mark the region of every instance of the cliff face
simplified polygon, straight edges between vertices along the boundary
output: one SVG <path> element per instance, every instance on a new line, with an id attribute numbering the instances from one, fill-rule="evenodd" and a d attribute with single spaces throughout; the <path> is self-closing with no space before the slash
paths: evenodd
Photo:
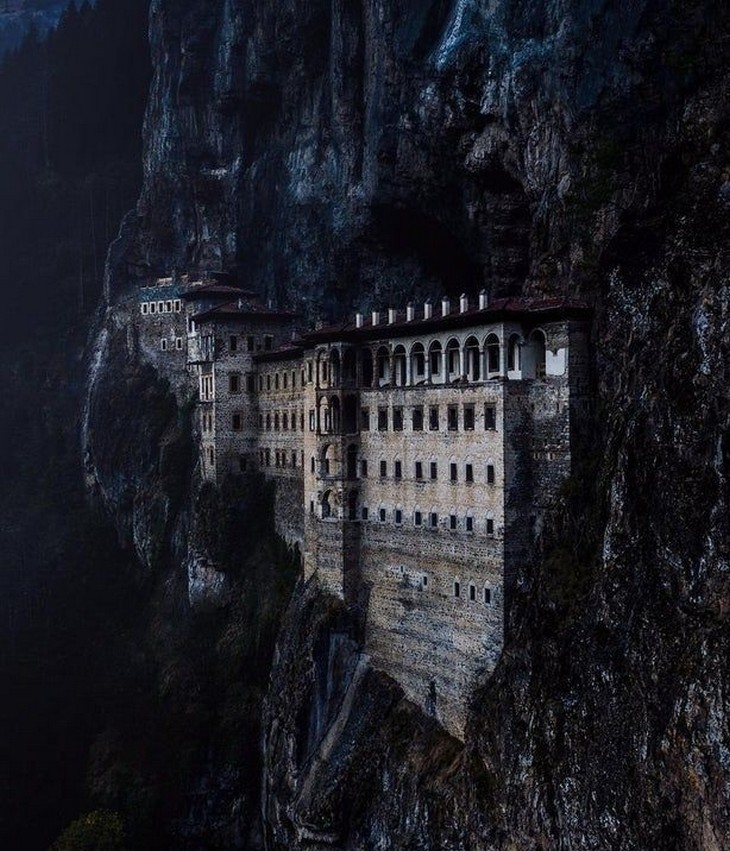
<path id="1" fill-rule="evenodd" d="M 373 0 L 360 3 L 152 0 L 151 33 L 155 74 L 146 122 L 145 188 L 109 271 L 111 298 L 142 274 L 194 267 L 236 267 L 246 283 L 288 306 L 297 301 L 313 315 L 439 290 L 581 294 L 595 299 L 596 421 L 550 526 L 535 534 L 534 560 L 525 569 L 501 664 L 476 693 L 463 751 L 401 701 L 393 686 L 364 669 L 342 623 L 310 589 L 285 620 L 266 713 L 265 817 L 271 847 L 638 848 L 719 849 L 730 845 L 728 693 L 728 480 L 730 461 L 727 348 L 730 182 L 727 76 L 730 14 L 720 4 L 687 0 L 520 2 Z"/>

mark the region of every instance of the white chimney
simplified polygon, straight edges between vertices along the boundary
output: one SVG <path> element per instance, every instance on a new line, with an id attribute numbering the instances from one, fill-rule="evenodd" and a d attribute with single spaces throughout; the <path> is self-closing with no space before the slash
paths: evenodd
<path id="1" fill-rule="evenodd" d="M 483 310 L 487 309 L 489 303 L 488 294 L 486 289 L 482 289 L 479 294 L 479 309 Z"/>
<path id="2" fill-rule="evenodd" d="M 468 296 L 463 292 L 460 297 L 460 312 L 463 313 L 467 312 L 469 308 L 469 301 Z"/>
<path id="3" fill-rule="evenodd" d="M 442 312 L 442 316 L 447 316 L 450 312 L 450 301 L 448 297 L 444 296 L 441 301 Z"/>
<path id="4" fill-rule="evenodd" d="M 358 312 L 355 315 L 355 324 L 358 329 L 363 327 L 364 319 L 364 317 L 362 313 Z"/>
<path id="5" fill-rule="evenodd" d="M 396 321 L 397 313 L 396 309 L 392 308 L 388 308 L 388 323 L 393 325 Z"/>
<path id="6" fill-rule="evenodd" d="M 380 320 L 380 316 L 378 311 L 373 311 L 372 314 L 372 325 L 374 326 L 378 325 Z"/>
<path id="7" fill-rule="evenodd" d="M 424 304 L 424 319 L 429 319 L 432 317 L 432 313 L 433 307 L 431 302 L 428 299 Z"/>
<path id="8" fill-rule="evenodd" d="M 409 303 L 406 308 L 406 322 L 412 322 L 415 317 L 415 309 L 412 303 Z"/>

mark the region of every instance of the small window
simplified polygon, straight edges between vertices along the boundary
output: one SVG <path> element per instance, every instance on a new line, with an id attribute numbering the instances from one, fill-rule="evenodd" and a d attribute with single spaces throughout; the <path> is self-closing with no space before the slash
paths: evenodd
<path id="1" fill-rule="evenodd" d="M 229 376 L 229 392 L 233 394 L 239 393 L 241 388 L 240 377 L 240 373 L 230 373 Z"/>
<path id="2" fill-rule="evenodd" d="M 268 468 L 271 464 L 271 451 L 269 448 L 265 449 L 265 463 Z"/>
<path id="3" fill-rule="evenodd" d="M 492 404 L 485 404 L 484 415 L 484 424 L 485 430 L 496 430 L 496 407 Z"/>
<path id="4" fill-rule="evenodd" d="M 467 463 L 465 466 L 465 481 L 468 483 L 473 483 L 474 479 L 473 470 L 473 464 Z"/>
<path id="5" fill-rule="evenodd" d="M 316 414 L 314 410 L 309 410 L 309 430 L 314 432 L 316 425 Z"/>
<path id="6" fill-rule="evenodd" d="M 215 466 L 215 453 L 214 448 L 210 447 L 208 451 L 209 462 L 211 466 Z"/>
<path id="7" fill-rule="evenodd" d="M 416 510 L 414 513 L 414 526 L 418 527 L 422 526 L 423 519 L 421 511 Z"/>
<path id="8" fill-rule="evenodd" d="M 266 430 L 269 431 L 271 430 L 271 415 L 270 413 L 266 415 Z"/>
<path id="9" fill-rule="evenodd" d="M 174 299 L 174 311 L 176 312 L 180 312 L 181 310 L 181 301 L 180 299 L 176 299 L 175 301 Z"/>
<path id="10" fill-rule="evenodd" d="M 156 312 L 156 303 L 152 301 L 149 305 L 149 310 L 150 314 L 155 314 Z"/>
<path id="11" fill-rule="evenodd" d="M 458 523 L 457 519 L 457 515 L 453 514 L 450 514 L 449 519 L 449 527 L 451 531 L 456 531 Z"/>
<path id="12" fill-rule="evenodd" d="M 246 375 L 246 386 L 247 392 L 251 393 L 254 392 L 255 388 L 254 375 L 250 373 Z"/>
<path id="13" fill-rule="evenodd" d="M 278 468 L 280 465 L 280 454 L 279 450 L 275 450 L 275 466 Z"/>
<path id="14" fill-rule="evenodd" d="M 495 469 L 493 464 L 487 464 L 487 484 L 493 485 L 495 482 Z"/>
<path id="15" fill-rule="evenodd" d="M 491 589 L 485 587 L 484 589 L 483 596 L 484 603 L 487 605 L 491 604 Z"/>
<path id="16" fill-rule="evenodd" d="M 449 431 L 458 431 L 458 406 L 454 405 L 449 405 L 447 409 L 447 426 Z"/>
<path id="17" fill-rule="evenodd" d="M 282 377 L 283 379 L 283 389 L 288 389 L 288 373 L 284 372 Z"/>
<path id="18" fill-rule="evenodd" d="M 385 460 L 381 460 L 380 463 L 380 477 L 383 478 L 387 476 L 387 463 Z"/>
<path id="19" fill-rule="evenodd" d="M 145 302 L 141 304 L 141 311 L 142 315 L 147 315 L 149 312 L 149 303 Z"/>
<path id="20" fill-rule="evenodd" d="M 413 431 L 422 431 L 424 422 L 424 412 L 422 406 L 419 406 L 412 409 L 412 427 Z"/>
<path id="21" fill-rule="evenodd" d="M 291 454 L 291 466 L 292 468 L 296 468 L 297 464 L 297 455 L 296 451 L 292 451 Z"/>
<path id="22" fill-rule="evenodd" d="M 316 466 L 316 462 L 315 457 L 311 457 L 311 462 L 310 466 L 311 470 L 311 473 L 315 473 Z"/>
<path id="23" fill-rule="evenodd" d="M 238 339 L 236 335 L 231 335 L 229 341 L 229 350 L 232 352 L 238 352 Z"/>
<path id="24" fill-rule="evenodd" d="M 379 519 L 382 524 L 386 521 L 386 509 L 384 508 L 380 508 L 379 511 Z"/>
<path id="25" fill-rule="evenodd" d="M 423 480 L 423 463 L 418 460 L 415 464 L 415 478 L 418 480 Z"/>
<path id="26" fill-rule="evenodd" d="M 366 459 L 361 459 L 360 464 L 360 474 L 361 478 L 367 478 L 368 472 L 368 464 Z"/>
<path id="27" fill-rule="evenodd" d="M 432 511 L 429 515 L 429 524 L 432 529 L 438 528 L 438 513 Z"/>
<path id="28" fill-rule="evenodd" d="M 252 336 L 247 336 L 247 350 L 249 353 L 254 351 L 255 349 L 255 338 Z"/>
<path id="29" fill-rule="evenodd" d="M 162 338 L 160 342 L 160 347 L 162 351 L 167 351 L 168 347 L 168 341 L 166 338 Z"/>
<path id="30" fill-rule="evenodd" d="M 473 404 L 469 404 L 464 406 L 464 430 L 470 431 L 474 431 L 475 417 L 475 409 Z"/>
<path id="31" fill-rule="evenodd" d="M 263 430 L 264 426 L 264 417 L 263 413 L 259 413 L 259 429 Z"/>
<path id="32" fill-rule="evenodd" d="M 273 345 L 273 337 L 270 335 L 265 335 L 264 338 L 264 349 L 268 351 L 272 349 Z"/>
<path id="33" fill-rule="evenodd" d="M 396 508 L 395 513 L 395 525 L 402 525 L 402 510 Z"/>
<path id="34" fill-rule="evenodd" d="M 494 536 L 494 519 L 490 517 L 486 519 L 486 532 L 487 536 Z"/>
<path id="35" fill-rule="evenodd" d="M 370 415 L 369 408 L 363 407 L 360 412 L 360 426 L 361 430 L 366 431 L 370 430 Z"/>
<path id="36" fill-rule="evenodd" d="M 368 520 L 368 507 L 364 505 L 361 509 L 361 518 L 364 522 Z"/>
<path id="37" fill-rule="evenodd" d="M 429 430 L 434 431 L 439 431 L 439 410 L 438 406 L 429 406 Z"/>
<path id="38" fill-rule="evenodd" d="M 165 304 L 165 312 L 172 312 L 172 301 L 166 301 Z"/>
<path id="39" fill-rule="evenodd" d="M 178 351 L 182 350 L 183 348 L 183 338 L 181 337 L 177 337 L 175 341 L 175 346 Z"/>
<path id="40" fill-rule="evenodd" d="M 402 479 L 402 463 L 400 460 L 396 460 L 394 464 L 394 479 Z"/>
<path id="41" fill-rule="evenodd" d="M 476 588 L 474 585 L 470 584 L 469 589 L 469 600 L 471 601 L 475 601 L 476 599 Z"/>
<path id="42" fill-rule="evenodd" d="M 430 479 L 433 481 L 437 480 L 438 476 L 438 467 L 437 462 L 430 462 Z"/>
<path id="43" fill-rule="evenodd" d="M 386 407 L 382 407 L 378 409 L 378 431 L 386 431 L 388 427 L 388 411 Z"/>
<path id="44" fill-rule="evenodd" d="M 428 585 L 428 577 L 427 575 L 423 575 L 422 580 L 422 584 L 425 589 Z"/>
<path id="45" fill-rule="evenodd" d="M 460 597 L 460 582 L 458 581 L 454 581 L 453 590 L 455 599 Z"/>
<path id="46" fill-rule="evenodd" d="M 315 511 L 315 504 L 313 500 L 310 500 L 310 514 L 313 515 L 314 515 Z"/>
<path id="47" fill-rule="evenodd" d="M 271 375 L 266 375 L 266 388 L 267 390 L 271 390 Z"/>
<path id="48" fill-rule="evenodd" d="M 157 304 L 157 312 L 161 315 L 164 311 L 164 302 L 160 300 Z"/>
<path id="49" fill-rule="evenodd" d="M 313 363 L 310 361 L 308 364 L 308 381 L 311 383 L 313 379 Z"/>
<path id="50" fill-rule="evenodd" d="M 274 377 L 274 386 L 276 390 L 278 390 L 280 385 L 280 377 L 278 373 L 276 373 Z"/>
<path id="51" fill-rule="evenodd" d="M 242 431 L 242 414 L 237 412 L 232 414 L 232 427 L 233 431 Z"/>
<path id="52" fill-rule="evenodd" d="M 288 415 L 285 411 L 282 415 L 282 430 L 284 431 L 288 431 Z"/>
<path id="53" fill-rule="evenodd" d="M 393 431 L 403 431 L 403 407 L 393 407 Z"/>
<path id="54" fill-rule="evenodd" d="M 458 467 L 456 463 L 450 463 L 450 482 L 458 482 Z"/>
<path id="55" fill-rule="evenodd" d="M 260 375 L 259 378 L 259 390 L 262 391 L 264 387 L 264 379 L 262 375 Z"/>

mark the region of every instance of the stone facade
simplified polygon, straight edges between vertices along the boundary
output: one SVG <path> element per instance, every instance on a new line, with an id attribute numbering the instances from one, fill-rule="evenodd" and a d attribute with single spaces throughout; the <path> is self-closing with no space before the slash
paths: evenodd
<path id="1" fill-rule="evenodd" d="M 483 294 L 476 308 L 464 296 L 454 310 L 446 298 L 440 305 L 364 317 L 296 337 L 297 316 L 266 308 L 245 297 L 196 310 L 185 307 L 187 363 L 197 382 L 201 470 L 205 478 L 216 483 L 221 476 L 257 468 L 276 483 L 276 522 L 282 536 L 301 547 L 305 575 L 345 600 L 360 622 L 364 646 L 374 665 L 395 677 L 407 695 L 457 736 L 462 736 L 471 689 L 479 673 L 493 669 L 504 642 L 505 615 L 516 583 L 524 571 L 544 513 L 571 470 L 573 441 L 589 404 L 589 313 L 584 305 L 566 302 L 505 300 L 489 304 Z M 181 297 L 183 305 L 201 304 L 202 289 Z"/>

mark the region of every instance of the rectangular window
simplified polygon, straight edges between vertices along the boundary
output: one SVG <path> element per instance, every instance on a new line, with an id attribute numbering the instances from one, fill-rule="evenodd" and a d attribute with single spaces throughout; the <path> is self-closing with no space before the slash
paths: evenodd
<path id="1" fill-rule="evenodd" d="M 493 485 L 495 482 L 495 470 L 494 465 L 488 463 L 487 468 L 487 484 Z"/>
<path id="2" fill-rule="evenodd" d="M 231 335 L 229 341 L 229 350 L 232 352 L 237 352 L 238 348 L 238 339 L 236 335 Z"/>
<path id="3" fill-rule="evenodd" d="M 297 455 L 296 451 L 292 451 L 291 454 L 291 466 L 292 468 L 296 468 L 297 464 Z"/>
<path id="4" fill-rule="evenodd" d="M 284 372 L 286 373 L 283 373 L 283 389 L 288 389 L 288 373 Z"/>
<path id="5" fill-rule="evenodd" d="M 476 588 L 474 585 L 470 585 L 469 588 L 469 597 L 470 601 L 475 601 L 476 599 Z"/>
<path id="6" fill-rule="evenodd" d="M 364 522 L 368 520 L 368 507 L 364 505 L 361 509 L 361 518 Z"/>
<path id="7" fill-rule="evenodd" d="M 265 464 L 268 468 L 269 467 L 271 463 L 271 451 L 268 447 L 265 450 Z"/>
<path id="8" fill-rule="evenodd" d="M 447 409 L 447 426 L 449 431 L 454 431 L 458 430 L 458 406 L 454 405 L 449 405 Z"/>
<path id="9" fill-rule="evenodd" d="M 174 308 L 175 312 L 180 312 L 181 310 L 181 301 L 180 299 L 176 299 L 175 301 L 174 299 Z"/>
<path id="10" fill-rule="evenodd" d="M 403 407 L 393 407 L 393 431 L 403 431 Z"/>
<path id="11" fill-rule="evenodd" d="M 273 347 L 273 337 L 270 335 L 265 335 L 264 340 L 264 349 L 268 351 L 272 349 Z"/>
<path id="12" fill-rule="evenodd" d="M 491 589 L 485 587 L 484 590 L 483 595 L 484 603 L 488 605 L 491 603 Z"/>
<path id="13" fill-rule="evenodd" d="M 484 424 L 485 430 L 496 430 L 496 407 L 492 404 L 485 404 L 484 413 Z"/>
<path id="14" fill-rule="evenodd" d="M 460 595 L 460 585 L 459 581 L 454 581 L 454 597 L 459 599 Z"/>
<path id="15" fill-rule="evenodd" d="M 437 480 L 438 476 L 438 467 L 437 462 L 430 462 L 430 480 Z"/>
<path id="16" fill-rule="evenodd" d="M 145 302 L 141 304 L 141 309 L 142 315 L 147 315 L 149 311 L 149 304 Z"/>
<path id="17" fill-rule="evenodd" d="M 260 375 L 259 378 L 259 390 L 262 391 L 264 386 L 264 379 L 262 375 Z"/>
<path id="18" fill-rule="evenodd" d="M 420 462 L 415 462 L 415 478 L 418 480 L 423 480 L 423 463 L 419 461 Z"/>
<path id="19" fill-rule="evenodd" d="M 473 431 L 475 422 L 475 408 L 473 404 L 465 404 L 464 407 L 464 430 Z"/>
<path id="20" fill-rule="evenodd" d="M 493 518 L 486 518 L 486 532 L 487 536 L 494 536 L 494 522 Z"/>
<path id="21" fill-rule="evenodd" d="M 280 452 L 276 449 L 275 456 L 275 466 L 278 468 L 280 465 Z"/>
<path id="22" fill-rule="evenodd" d="M 422 406 L 412 408 L 412 427 L 413 431 L 422 431 L 424 422 L 424 412 Z"/>
<path id="23" fill-rule="evenodd" d="M 380 508 L 379 511 L 379 518 L 381 523 L 384 523 L 386 520 L 386 509 L 384 508 Z"/>
<path id="24" fill-rule="evenodd" d="M 160 300 L 157 304 L 157 312 L 161 315 L 164 311 L 164 302 Z"/>
<path id="25" fill-rule="evenodd" d="M 467 516 L 465 520 L 465 525 L 467 533 L 468 532 L 473 532 L 473 517 L 471 516 Z"/>
<path id="26" fill-rule="evenodd" d="M 167 339 L 163 338 L 160 343 L 160 347 L 162 351 L 167 351 L 168 346 L 168 342 Z"/>
<path id="27" fill-rule="evenodd" d="M 419 527 L 423 526 L 422 525 L 422 512 L 418 510 L 414 512 L 414 526 Z"/>
<path id="28" fill-rule="evenodd" d="M 266 430 L 269 431 L 271 430 L 271 415 L 270 413 L 266 415 Z"/>
<path id="29" fill-rule="evenodd" d="M 288 431 L 288 415 L 286 412 L 282 414 L 282 430 L 284 431 Z"/>
<path id="30" fill-rule="evenodd" d="M 315 504 L 313 500 L 310 500 L 310 514 L 312 514 L 313 515 L 315 511 Z"/>
<path id="31" fill-rule="evenodd" d="M 394 479 L 402 479 L 402 462 L 398 459 L 394 464 Z"/>
<path id="32" fill-rule="evenodd" d="M 435 512 L 431 512 L 429 515 L 429 522 L 430 528 L 434 529 L 438 527 L 438 514 Z"/>
<path id="33" fill-rule="evenodd" d="M 311 473 L 315 473 L 315 470 L 316 462 L 314 457 L 311 457 L 310 467 L 311 471 Z"/>
<path id="34" fill-rule="evenodd" d="M 431 431 L 435 431 L 439 430 L 439 410 L 438 406 L 429 406 L 429 428 Z"/>
<path id="35" fill-rule="evenodd" d="M 280 420 L 279 413 L 275 411 L 274 418 L 274 430 L 278 431 L 280 426 Z"/>
<path id="36" fill-rule="evenodd" d="M 313 363 L 310 361 L 308 364 L 308 381 L 311 383 L 313 379 Z"/>
<path id="37" fill-rule="evenodd" d="M 247 350 L 249 353 L 254 351 L 255 349 L 255 338 L 252 336 L 247 336 Z"/>
<path id="38" fill-rule="evenodd" d="M 153 315 L 156 311 L 156 303 L 152 301 L 149 305 L 149 312 Z"/>
<path id="39" fill-rule="evenodd" d="M 467 463 L 465 467 L 465 481 L 468 483 L 473 483 L 474 479 L 473 472 L 473 466 L 471 463 Z"/>
<path id="40" fill-rule="evenodd" d="M 255 391 L 254 375 L 250 373 L 246 375 L 246 386 L 247 392 L 251 393 Z"/>
<path id="41" fill-rule="evenodd" d="M 387 476 L 387 462 L 383 460 L 381 461 L 380 462 L 380 477 L 384 478 L 385 477 Z"/>
<path id="42" fill-rule="evenodd" d="M 449 516 L 449 528 L 453 531 L 457 529 L 457 517 L 454 513 Z"/>
<path id="43" fill-rule="evenodd" d="M 316 417 L 315 410 L 309 410 L 309 430 L 314 432 L 316 425 Z"/>
<path id="44" fill-rule="evenodd" d="M 263 413 L 259 413 L 259 429 L 263 430 L 264 426 L 264 417 Z"/>
<path id="45" fill-rule="evenodd" d="M 241 388 L 240 381 L 240 373 L 229 373 L 229 392 L 233 394 L 238 394 Z"/>
<path id="46" fill-rule="evenodd" d="M 242 431 L 242 415 L 239 413 L 233 413 L 232 418 L 232 429 L 235 431 Z"/>
<path id="47" fill-rule="evenodd" d="M 458 482 L 458 468 L 456 463 L 450 463 L 450 482 Z"/>
<path id="48" fill-rule="evenodd" d="M 387 408 L 382 407 L 378 409 L 378 431 L 386 431 L 388 427 L 388 412 Z"/>
<path id="49" fill-rule="evenodd" d="M 370 428 L 370 415 L 369 408 L 363 407 L 360 412 L 360 427 L 362 431 L 368 431 Z"/>
<path id="50" fill-rule="evenodd" d="M 368 474 L 368 465 L 367 460 L 363 459 L 360 462 L 360 474 L 361 478 L 367 478 Z"/>
<path id="51" fill-rule="evenodd" d="M 165 303 L 165 312 L 172 312 L 172 301 L 168 301 L 166 302 Z"/>
<path id="52" fill-rule="evenodd" d="M 400 509 L 396 509 L 395 512 L 395 525 L 401 525 L 402 523 L 402 512 Z"/>
<path id="53" fill-rule="evenodd" d="M 271 375 L 267 375 L 266 378 L 266 388 L 267 390 L 271 390 Z"/>
<path id="54" fill-rule="evenodd" d="M 183 338 L 179 337 L 177 337 L 175 341 L 175 345 L 176 349 L 180 351 L 181 350 L 183 349 Z"/>

